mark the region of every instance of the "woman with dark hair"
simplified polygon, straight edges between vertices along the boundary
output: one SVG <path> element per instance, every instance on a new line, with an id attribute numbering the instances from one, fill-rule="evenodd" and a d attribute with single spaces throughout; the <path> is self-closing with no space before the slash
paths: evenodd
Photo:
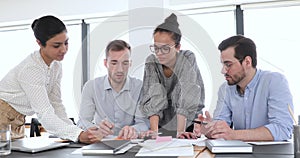
<path id="1" fill-rule="evenodd" d="M 40 49 L 30 55 L 18 65 L 8 72 L 8 73 L 0 82 L 0 125 L 5 124 L 11 124 L 11 133 L 12 139 L 23 138 L 24 136 L 24 132 L 25 116 L 36 114 L 43 127 L 50 133 L 64 139 L 68 139 L 74 141 L 79 141 L 85 143 L 93 143 L 101 140 L 102 134 L 98 129 L 93 128 L 83 131 L 75 125 L 68 118 L 61 100 L 61 94 L 60 83 L 62 75 L 62 70 L 60 61 L 62 61 L 68 49 L 68 39 L 66 27 L 62 21 L 53 16 L 44 16 L 34 21 L 31 26 Z"/>
<path id="2" fill-rule="evenodd" d="M 150 130 L 157 132 L 161 127 L 170 131 L 177 131 L 177 138 L 196 138 L 192 133 L 188 133 L 185 131 L 192 131 L 193 127 L 192 121 L 201 113 L 204 106 L 204 101 L 205 97 L 203 80 L 199 69 L 197 65 L 196 58 L 193 52 L 189 50 L 181 50 L 180 40 L 182 35 L 177 20 L 177 16 L 173 13 L 168 17 L 166 18 L 164 22 L 156 27 L 153 34 L 154 44 L 150 46 L 150 50 L 154 53 L 147 57 L 145 65 L 143 84 L 140 97 L 140 106 L 142 113 L 150 119 Z"/>

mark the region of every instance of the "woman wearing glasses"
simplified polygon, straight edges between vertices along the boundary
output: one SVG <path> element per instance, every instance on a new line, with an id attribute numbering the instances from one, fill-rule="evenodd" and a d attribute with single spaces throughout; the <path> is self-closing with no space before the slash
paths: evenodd
<path id="1" fill-rule="evenodd" d="M 154 31 L 153 35 L 154 39 L 154 44 L 150 46 L 150 50 L 154 53 L 147 57 L 145 65 L 143 84 L 140 99 L 141 110 L 150 120 L 150 130 L 158 132 L 159 127 L 172 131 L 177 131 L 177 137 L 181 137 L 184 136 L 189 138 L 195 136 L 185 132 L 187 127 L 191 125 L 191 121 L 195 119 L 201 111 L 204 106 L 204 98 L 205 98 L 203 81 L 193 53 L 188 50 L 180 50 L 181 30 L 177 27 L 179 26 L 176 15 L 172 13 L 169 17 L 166 18 L 164 23 L 160 24 Z"/>

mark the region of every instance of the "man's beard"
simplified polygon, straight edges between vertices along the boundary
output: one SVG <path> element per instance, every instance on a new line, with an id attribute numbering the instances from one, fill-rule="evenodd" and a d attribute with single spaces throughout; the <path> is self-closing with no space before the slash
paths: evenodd
<path id="1" fill-rule="evenodd" d="M 242 71 L 242 73 L 237 74 L 229 77 L 231 77 L 231 80 L 227 80 L 228 85 L 236 85 L 242 81 L 246 76 L 244 71 Z M 230 76 L 226 74 L 225 74 L 225 76 Z"/>

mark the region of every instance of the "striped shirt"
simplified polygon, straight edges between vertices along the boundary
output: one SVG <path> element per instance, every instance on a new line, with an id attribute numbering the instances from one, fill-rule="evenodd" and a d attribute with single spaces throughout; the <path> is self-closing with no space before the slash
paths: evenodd
<path id="1" fill-rule="evenodd" d="M 62 75 L 62 70 L 60 62 L 54 60 L 49 67 L 42 58 L 39 51 L 35 51 L 24 60 L 7 74 L 0 82 L 0 99 L 4 100 L 10 105 L 17 111 L 25 115 L 31 115 L 36 114 L 39 120 L 43 126 L 48 132 L 57 136 L 61 138 L 68 139 L 75 141 L 79 138 L 78 137 L 82 130 L 78 127 L 72 124 L 65 111 L 65 108 L 62 103 L 61 96 L 60 84 Z"/>

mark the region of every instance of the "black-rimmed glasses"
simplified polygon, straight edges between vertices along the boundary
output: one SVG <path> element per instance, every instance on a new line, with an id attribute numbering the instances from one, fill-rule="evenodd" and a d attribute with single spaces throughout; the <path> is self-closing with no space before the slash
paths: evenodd
<path id="1" fill-rule="evenodd" d="M 155 45 L 150 45 L 150 48 L 151 52 L 155 53 L 156 55 L 159 51 L 163 54 L 168 54 L 170 52 L 171 48 L 172 48 L 177 44 L 172 45 L 174 46 L 164 45 L 160 47 L 159 47 Z"/>

